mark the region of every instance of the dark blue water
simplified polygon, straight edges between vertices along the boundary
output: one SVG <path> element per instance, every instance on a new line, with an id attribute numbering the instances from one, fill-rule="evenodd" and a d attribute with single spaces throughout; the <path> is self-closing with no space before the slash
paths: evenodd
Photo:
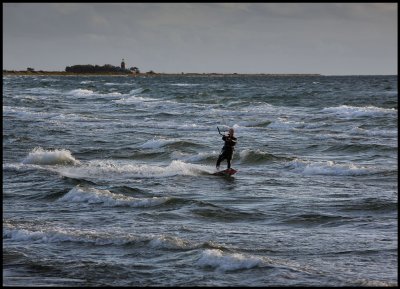
<path id="1" fill-rule="evenodd" d="M 3 285 L 28 286 L 357 286 L 394 286 L 398 284 L 398 97 L 397 76 L 329 76 L 299 77 L 243 76 L 229 77 L 207 76 L 121 77 L 3 76 Z M 232 177 L 214 177 L 216 160 L 223 145 L 217 126 L 224 132 L 233 126 L 238 142 L 233 159 L 233 166 L 239 172 Z"/>

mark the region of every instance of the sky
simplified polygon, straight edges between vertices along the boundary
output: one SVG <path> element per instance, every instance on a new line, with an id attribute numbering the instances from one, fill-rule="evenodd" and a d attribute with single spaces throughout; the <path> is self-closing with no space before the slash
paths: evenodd
<path id="1" fill-rule="evenodd" d="M 325 75 L 397 75 L 398 51 L 398 3 L 201 3 L 3 3 L 3 70 L 26 70 L 29 66 L 36 70 L 55 71 L 64 71 L 66 66 L 81 64 L 103 65 L 108 64 L 119 66 L 123 58 L 127 68 L 136 66 L 143 72 L 152 71 L 163 73 L 273 73 L 281 74 L 300 73 L 315 73 Z"/>

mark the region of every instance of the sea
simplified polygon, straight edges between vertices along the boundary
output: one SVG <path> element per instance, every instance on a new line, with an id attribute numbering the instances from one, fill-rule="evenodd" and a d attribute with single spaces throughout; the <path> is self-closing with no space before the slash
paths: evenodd
<path id="1" fill-rule="evenodd" d="M 208 286 L 268 286 L 398 286 L 398 76 L 248 75 L 200 75 L 128 76 L 3 76 L 3 286 Z M 236 174 L 232 176 L 214 176 L 216 162 L 224 143 L 218 129 L 223 134 L 234 128 L 237 142 L 232 161 Z M 223 160 L 221 170 L 228 165 Z"/>

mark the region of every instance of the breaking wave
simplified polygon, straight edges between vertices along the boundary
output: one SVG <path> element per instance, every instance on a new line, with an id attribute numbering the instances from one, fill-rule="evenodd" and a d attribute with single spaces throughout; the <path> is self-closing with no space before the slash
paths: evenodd
<path id="1" fill-rule="evenodd" d="M 52 243 L 69 242 L 88 243 L 96 246 L 113 245 L 122 246 L 127 245 L 142 246 L 146 246 L 152 249 L 188 250 L 205 247 L 213 248 L 222 246 L 210 242 L 194 242 L 177 236 L 166 234 L 135 234 L 117 230 L 97 230 L 70 228 L 63 228 L 54 226 L 50 227 L 43 225 L 35 225 L 31 224 L 25 225 L 4 224 L 3 229 L 3 239 L 8 239 L 16 242 L 39 243 Z"/>
<path id="2" fill-rule="evenodd" d="M 223 271 L 230 271 L 244 269 L 249 269 L 263 265 L 265 262 L 262 258 L 253 256 L 246 256 L 240 253 L 225 253 L 219 249 L 208 249 L 203 251 L 200 257 L 197 262 L 198 265 L 202 267 L 211 267 Z"/>
<path id="3" fill-rule="evenodd" d="M 140 207 L 148 207 L 157 206 L 166 202 L 171 198 L 167 197 L 138 198 L 113 193 L 108 190 L 101 190 L 93 188 L 86 188 L 77 186 L 66 194 L 57 201 L 64 202 L 83 203 L 94 204 L 100 204 L 113 207 L 119 206 Z"/>
<path id="4" fill-rule="evenodd" d="M 33 149 L 23 161 L 24 164 L 50 165 L 76 165 L 81 163 L 73 157 L 70 151 L 65 149 L 45 150 L 41 147 L 37 147 Z"/>
<path id="5" fill-rule="evenodd" d="M 135 177 L 166 177 L 178 175 L 187 175 L 191 176 L 206 175 L 213 172 L 214 168 L 211 166 L 192 164 L 177 160 L 173 161 L 167 166 L 153 165 L 133 163 L 129 161 L 125 162 L 108 160 L 93 160 L 78 166 L 70 167 L 63 167 L 49 168 L 66 177 L 75 178 L 84 178 L 86 179 L 110 177 L 112 176 L 117 178 L 119 177 L 125 179 Z"/>

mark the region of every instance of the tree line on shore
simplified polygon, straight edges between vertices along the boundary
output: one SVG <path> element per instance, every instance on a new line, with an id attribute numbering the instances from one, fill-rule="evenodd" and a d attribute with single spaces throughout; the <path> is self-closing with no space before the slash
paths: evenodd
<path id="1" fill-rule="evenodd" d="M 102 73 L 106 72 L 111 73 L 140 73 L 139 69 L 136 67 L 132 67 L 129 69 L 124 69 L 120 67 L 111 65 L 110 64 L 106 64 L 102 66 L 96 65 L 86 64 L 88 65 L 79 65 L 67 66 L 65 69 L 66 72 L 81 73 Z"/>

